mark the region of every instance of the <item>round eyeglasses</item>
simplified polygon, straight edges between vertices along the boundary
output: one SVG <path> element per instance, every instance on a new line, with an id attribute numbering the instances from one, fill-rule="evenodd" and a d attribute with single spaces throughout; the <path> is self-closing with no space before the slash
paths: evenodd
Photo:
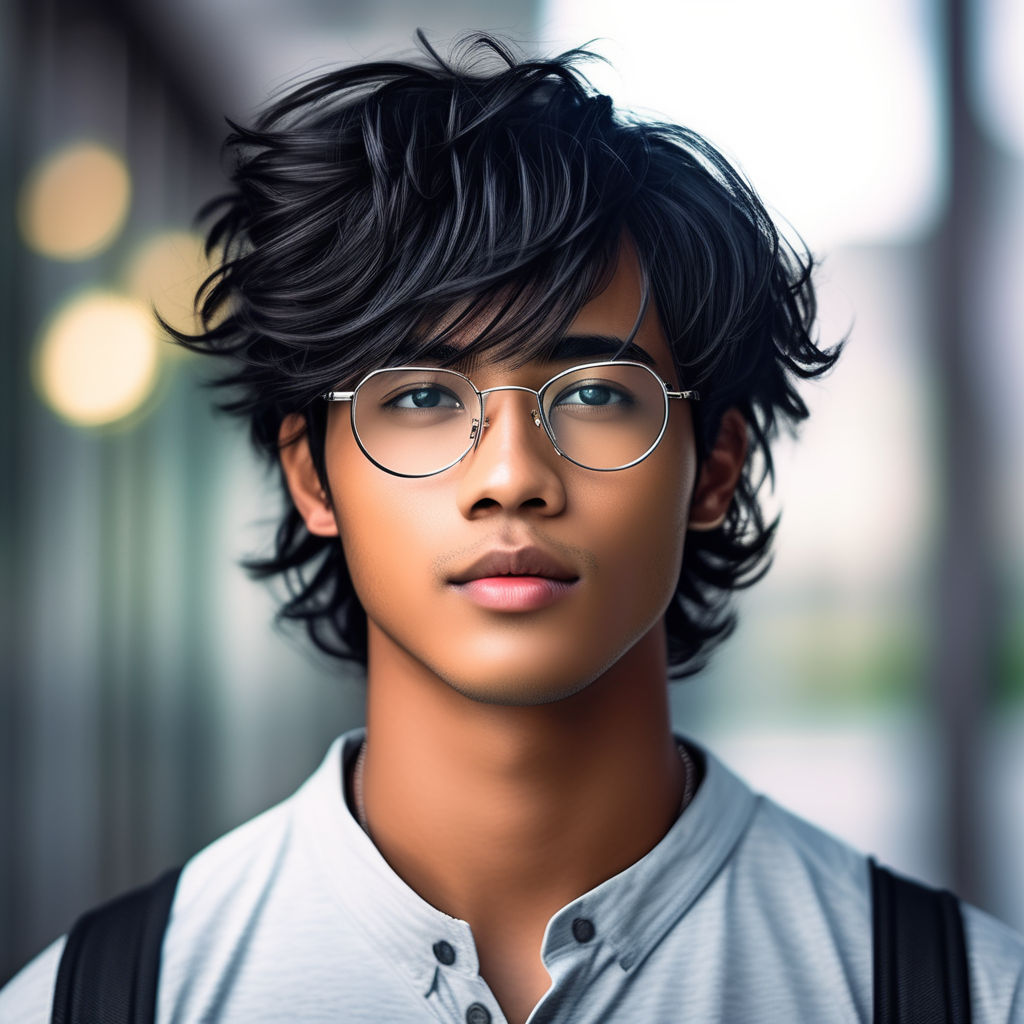
<path id="1" fill-rule="evenodd" d="M 484 397 L 498 391 L 524 391 L 536 399 L 530 414 L 536 427 L 544 429 L 558 454 L 578 466 L 601 472 L 628 468 L 648 457 L 665 435 L 670 399 L 699 400 L 698 391 L 673 391 L 650 367 L 638 362 L 610 361 L 578 365 L 554 376 L 538 390 L 510 384 L 479 390 L 468 377 L 452 369 L 425 367 L 388 368 L 372 371 L 351 391 L 329 391 L 322 396 L 327 401 L 350 401 L 352 428 L 361 450 L 379 468 L 398 477 L 423 477 L 437 474 L 457 464 L 476 446 L 487 423 Z"/>

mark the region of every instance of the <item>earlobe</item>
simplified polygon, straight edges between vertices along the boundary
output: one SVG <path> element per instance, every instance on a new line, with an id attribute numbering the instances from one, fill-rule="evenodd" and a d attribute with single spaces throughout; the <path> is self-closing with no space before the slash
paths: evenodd
<path id="1" fill-rule="evenodd" d="M 688 529 L 700 532 L 714 530 L 723 524 L 745 463 L 748 447 L 748 438 L 745 420 L 738 409 L 732 408 L 724 412 L 714 446 L 702 466 L 691 504 Z"/>
<path id="2" fill-rule="evenodd" d="M 306 425 L 302 417 L 294 413 L 284 417 L 278 436 L 279 457 L 292 499 L 310 533 L 320 536 L 338 536 L 338 529 L 331 506 L 315 468 L 310 451 L 306 431 Z"/>

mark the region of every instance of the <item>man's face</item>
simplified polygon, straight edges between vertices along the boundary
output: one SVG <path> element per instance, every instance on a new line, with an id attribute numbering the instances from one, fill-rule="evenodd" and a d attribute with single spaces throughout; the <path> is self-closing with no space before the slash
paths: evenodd
<path id="1" fill-rule="evenodd" d="M 642 462 L 626 469 L 604 473 L 582 468 L 561 457 L 530 415 L 537 402 L 525 392 L 501 391 L 486 397 L 487 426 L 476 447 L 459 464 L 432 477 L 408 479 L 390 475 L 369 461 L 353 439 L 348 404 L 332 405 L 326 437 L 326 465 L 336 519 L 354 586 L 369 618 L 370 663 L 389 647 L 469 698 L 491 703 L 540 704 L 566 697 L 593 682 L 644 638 L 664 646 L 662 618 L 678 580 L 696 467 L 690 410 L 686 401 L 671 400 L 667 430 L 658 448 Z M 608 287 L 581 309 L 566 337 L 598 336 L 625 339 L 632 330 L 642 299 L 636 256 L 626 247 Z M 582 353 L 578 344 L 568 358 L 533 362 L 518 368 L 481 358 L 461 368 L 480 390 L 510 384 L 536 389 L 561 370 L 608 355 Z M 651 306 L 633 342 L 649 356 L 653 370 L 674 389 L 687 386 L 678 379 L 656 312 Z M 510 568 L 528 578 L 490 578 Z"/>

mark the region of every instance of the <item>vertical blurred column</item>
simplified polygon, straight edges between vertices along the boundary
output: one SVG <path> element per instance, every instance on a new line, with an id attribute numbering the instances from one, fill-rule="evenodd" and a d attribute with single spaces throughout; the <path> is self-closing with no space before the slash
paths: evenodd
<path id="1" fill-rule="evenodd" d="M 128 273 L 141 240 L 170 225 L 186 223 L 211 185 L 220 133 L 210 129 L 123 7 L 98 0 L 26 0 L 0 9 L 0 112 L 4 120 L 0 181 L 5 227 L 0 237 L 4 365 L 0 416 L 7 448 L 0 542 L 4 573 L 3 713 L 0 722 L 0 870 L 0 980 L 69 926 L 77 912 L 179 860 L 210 836 L 208 761 L 213 744 L 202 730 L 213 730 L 205 588 L 169 587 L 168 564 L 202 577 L 213 533 L 200 487 L 216 470 L 208 439 L 211 416 L 184 363 L 171 363 L 148 306 L 153 296 L 129 294 Z M 183 506 L 154 507 L 168 495 L 184 494 Z"/>
<path id="2" fill-rule="evenodd" d="M 948 138 L 950 195 L 935 241 L 937 286 L 932 319 L 939 374 L 936 422 L 943 457 L 939 466 L 937 564 L 930 679 L 940 717 L 942 790 L 947 796 L 943 826 L 952 882 L 960 896 L 977 903 L 983 890 L 978 868 L 985 858 L 984 839 L 981 730 L 985 710 L 992 696 L 993 660 L 998 641 L 994 538 L 996 500 L 993 483 L 991 402 L 986 390 L 984 359 L 977 337 L 976 284 L 984 261 L 986 212 L 983 201 L 990 162 L 989 146 L 978 129 L 968 97 L 969 4 L 964 0 L 945 0 L 944 48 L 949 96 Z"/>
<path id="3" fill-rule="evenodd" d="M 987 819 L 988 857 L 979 867 L 982 904 L 1024 931 L 1024 875 L 1021 871 L 1021 850 L 1024 845 L 1024 401 L 1024 208 L 1024 6 L 1016 0 L 977 0 L 969 6 L 970 19 L 967 29 L 969 94 L 980 137 L 979 203 L 986 245 L 972 269 L 971 349 L 986 379 L 986 407 L 990 418 L 994 541 L 998 555 L 993 568 L 999 593 L 991 631 L 998 634 L 994 657 L 994 698 L 988 707 L 980 743 L 986 772 L 978 781 L 978 799 Z"/>
<path id="4" fill-rule="evenodd" d="M 7 923 L 18 919 L 20 892 L 16 880 L 23 857 L 19 843 L 10 840 L 11 830 L 21 818 L 21 804 L 20 687 L 23 648 L 16 627 L 16 606 L 22 598 L 14 583 L 21 577 L 16 564 L 22 555 L 14 541 L 20 509 L 13 483 L 19 479 L 20 447 L 19 380 L 22 361 L 13 340 L 18 332 L 16 296 L 19 273 L 13 203 L 1 201 L 14 193 L 21 157 L 16 129 L 22 32 L 18 4 L 0 3 L 0 139 L 5 140 L 0 149 L 0 433 L 3 445 L 5 482 L 0 486 L 0 815 L 5 837 L 0 843 L 0 965 L 12 961 L 16 939 Z"/>

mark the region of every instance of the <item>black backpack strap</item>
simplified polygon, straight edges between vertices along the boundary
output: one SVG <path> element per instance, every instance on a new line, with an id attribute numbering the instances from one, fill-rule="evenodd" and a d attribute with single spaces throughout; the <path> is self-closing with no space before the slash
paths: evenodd
<path id="1" fill-rule="evenodd" d="M 873 918 L 874 1024 L 970 1024 L 971 1018 L 967 956 L 962 919 L 958 900 L 950 892 L 933 889 L 899 876 L 880 866 L 869 858 Z"/>
<path id="2" fill-rule="evenodd" d="M 85 914 L 76 922 L 68 936 L 58 970 L 50 1024 L 151 1024 L 155 1020 L 157 987 L 163 938 L 181 868 L 174 868 L 147 885 L 123 895 Z"/>

